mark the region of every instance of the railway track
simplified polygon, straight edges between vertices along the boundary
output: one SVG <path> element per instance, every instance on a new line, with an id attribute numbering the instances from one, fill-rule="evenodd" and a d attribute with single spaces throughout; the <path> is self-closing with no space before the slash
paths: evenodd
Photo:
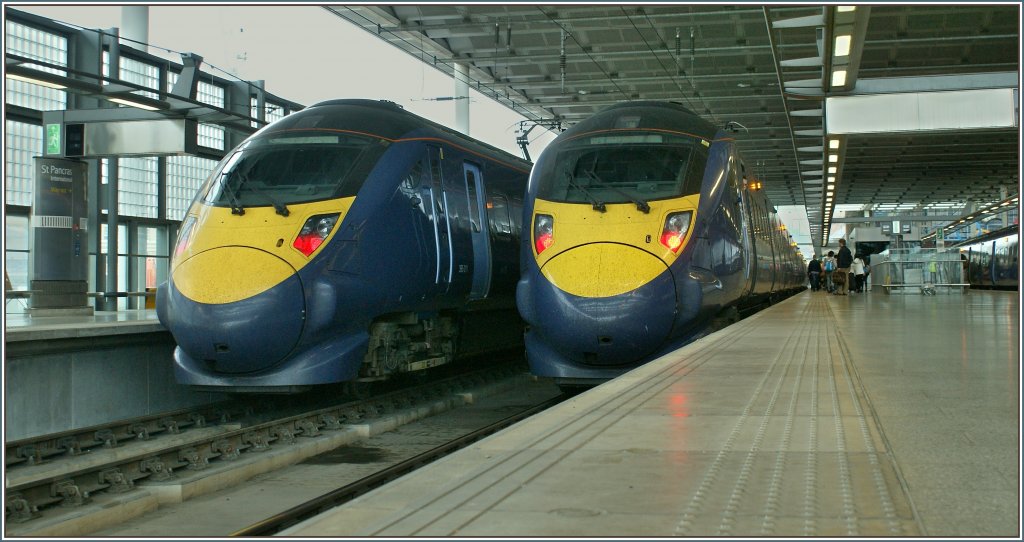
<path id="1" fill-rule="evenodd" d="M 560 395 L 441 445 L 351 483 L 234 532 L 230 536 L 270 536 L 278 533 L 289 527 L 332 508 L 339 506 L 373 489 L 383 485 L 462 448 L 466 447 L 484 438 L 547 409 L 565 400 L 567 395 Z"/>
<path id="2" fill-rule="evenodd" d="M 257 407 L 247 402 L 220 404 L 193 412 L 183 411 L 94 428 L 8 444 L 8 456 L 13 449 L 15 457 L 7 467 L 6 535 L 80 535 L 67 519 L 87 515 L 85 511 L 115 496 L 127 497 L 139 488 L 158 493 L 175 484 L 187 484 L 195 478 L 195 486 L 223 487 L 243 482 L 245 478 L 281 466 L 282 461 L 297 461 L 365 435 L 374 424 L 379 432 L 407 421 L 458 406 L 466 390 L 483 387 L 523 374 L 521 363 L 506 364 L 378 395 L 365 400 L 346 402 L 270 419 L 267 410 L 280 409 L 282 405 Z M 201 490 L 193 488 L 177 491 L 193 494 Z"/>

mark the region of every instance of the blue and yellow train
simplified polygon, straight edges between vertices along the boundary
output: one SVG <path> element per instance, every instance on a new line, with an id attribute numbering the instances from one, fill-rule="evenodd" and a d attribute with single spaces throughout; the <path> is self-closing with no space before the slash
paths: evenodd
<path id="1" fill-rule="evenodd" d="M 804 262 L 750 168 L 743 161 L 732 138 L 679 104 L 663 102 L 632 102 L 612 106 L 563 133 L 545 149 L 534 165 L 524 202 L 524 221 L 532 235 L 524 235 L 521 250 L 522 277 L 517 288 L 517 306 L 528 326 L 525 338 L 529 364 L 534 375 L 552 377 L 565 388 L 592 385 L 619 375 L 673 349 L 707 331 L 713 323 L 738 319 L 739 313 L 806 289 Z"/>
<path id="2" fill-rule="evenodd" d="M 176 339 L 175 370 L 179 383 L 232 392 L 295 392 L 312 385 L 342 382 L 370 382 L 451 362 L 458 356 L 522 343 L 522 326 L 514 307 L 522 200 L 530 163 L 412 114 L 393 103 L 364 100 L 337 100 L 320 103 L 270 124 L 243 142 L 217 165 L 186 213 L 172 256 L 169 280 L 158 289 L 157 314 Z"/>
<path id="3" fill-rule="evenodd" d="M 953 245 L 958 248 L 966 263 L 965 277 L 971 288 L 986 289 L 1015 290 L 1019 289 L 1019 224 L 1014 224 Z"/>

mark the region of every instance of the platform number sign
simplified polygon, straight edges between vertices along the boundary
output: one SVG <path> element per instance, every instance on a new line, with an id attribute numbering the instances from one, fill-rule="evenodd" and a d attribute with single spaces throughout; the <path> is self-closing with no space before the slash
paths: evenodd
<path id="1" fill-rule="evenodd" d="M 61 124 L 46 124 L 46 154 L 51 155 L 61 155 Z"/>

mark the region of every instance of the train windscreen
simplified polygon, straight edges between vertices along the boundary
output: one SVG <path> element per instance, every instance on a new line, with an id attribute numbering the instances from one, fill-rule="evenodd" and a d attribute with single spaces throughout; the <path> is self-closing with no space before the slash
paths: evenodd
<path id="1" fill-rule="evenodd" d="M 542 165 L 539 176 L 538 197 L 545 200 L 572 203 L 626 203 L 670 198 L 699 193 L 707 159 L 706 148 L 699 139 L 663 134 L 640 133 L 631 135 L 614 134 L 585 136 L 566 142 L 553 159 Z"/>
<path id="2" fill-rule="evenodd" d="M 285 133 L 273 132 L 248 141 L 223 159 L 213 174 L 203 201 L 210 204 L 235 208 L 270 206 L 280 209 L 286 205 L 355 195 L 385 148 L 377 139 L 360 136 L 319 131 L 290 131 Z"/>

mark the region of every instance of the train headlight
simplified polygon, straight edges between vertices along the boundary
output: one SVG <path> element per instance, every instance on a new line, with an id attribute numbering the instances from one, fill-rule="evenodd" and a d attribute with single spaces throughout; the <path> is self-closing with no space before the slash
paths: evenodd
<path id="1" fill-rule="evenodd" d="M 534 220 L 534 234 L 535 250 L 538 255 L 541 253 L 553 243 L 553 217 L 549 215 L 537 214 Z"/>
<path id="2" fill-rule="evenodd" d="M 293 243 L 293 247 L 297 249 L 308 257 L 317 249 L 330 234 L 337 222 L 340 214 L 326 214 L 324 215 L 316 215 L 307 219 Z"/>
<path id="3" fill-rule="evenodd" d="M 683 211 L 669 214 L 666 219 L 660 239 L 661 244 L 672 251 L 674 253 L 678 252 L 689 229 L 692 216 L 692 211 Z"/>

